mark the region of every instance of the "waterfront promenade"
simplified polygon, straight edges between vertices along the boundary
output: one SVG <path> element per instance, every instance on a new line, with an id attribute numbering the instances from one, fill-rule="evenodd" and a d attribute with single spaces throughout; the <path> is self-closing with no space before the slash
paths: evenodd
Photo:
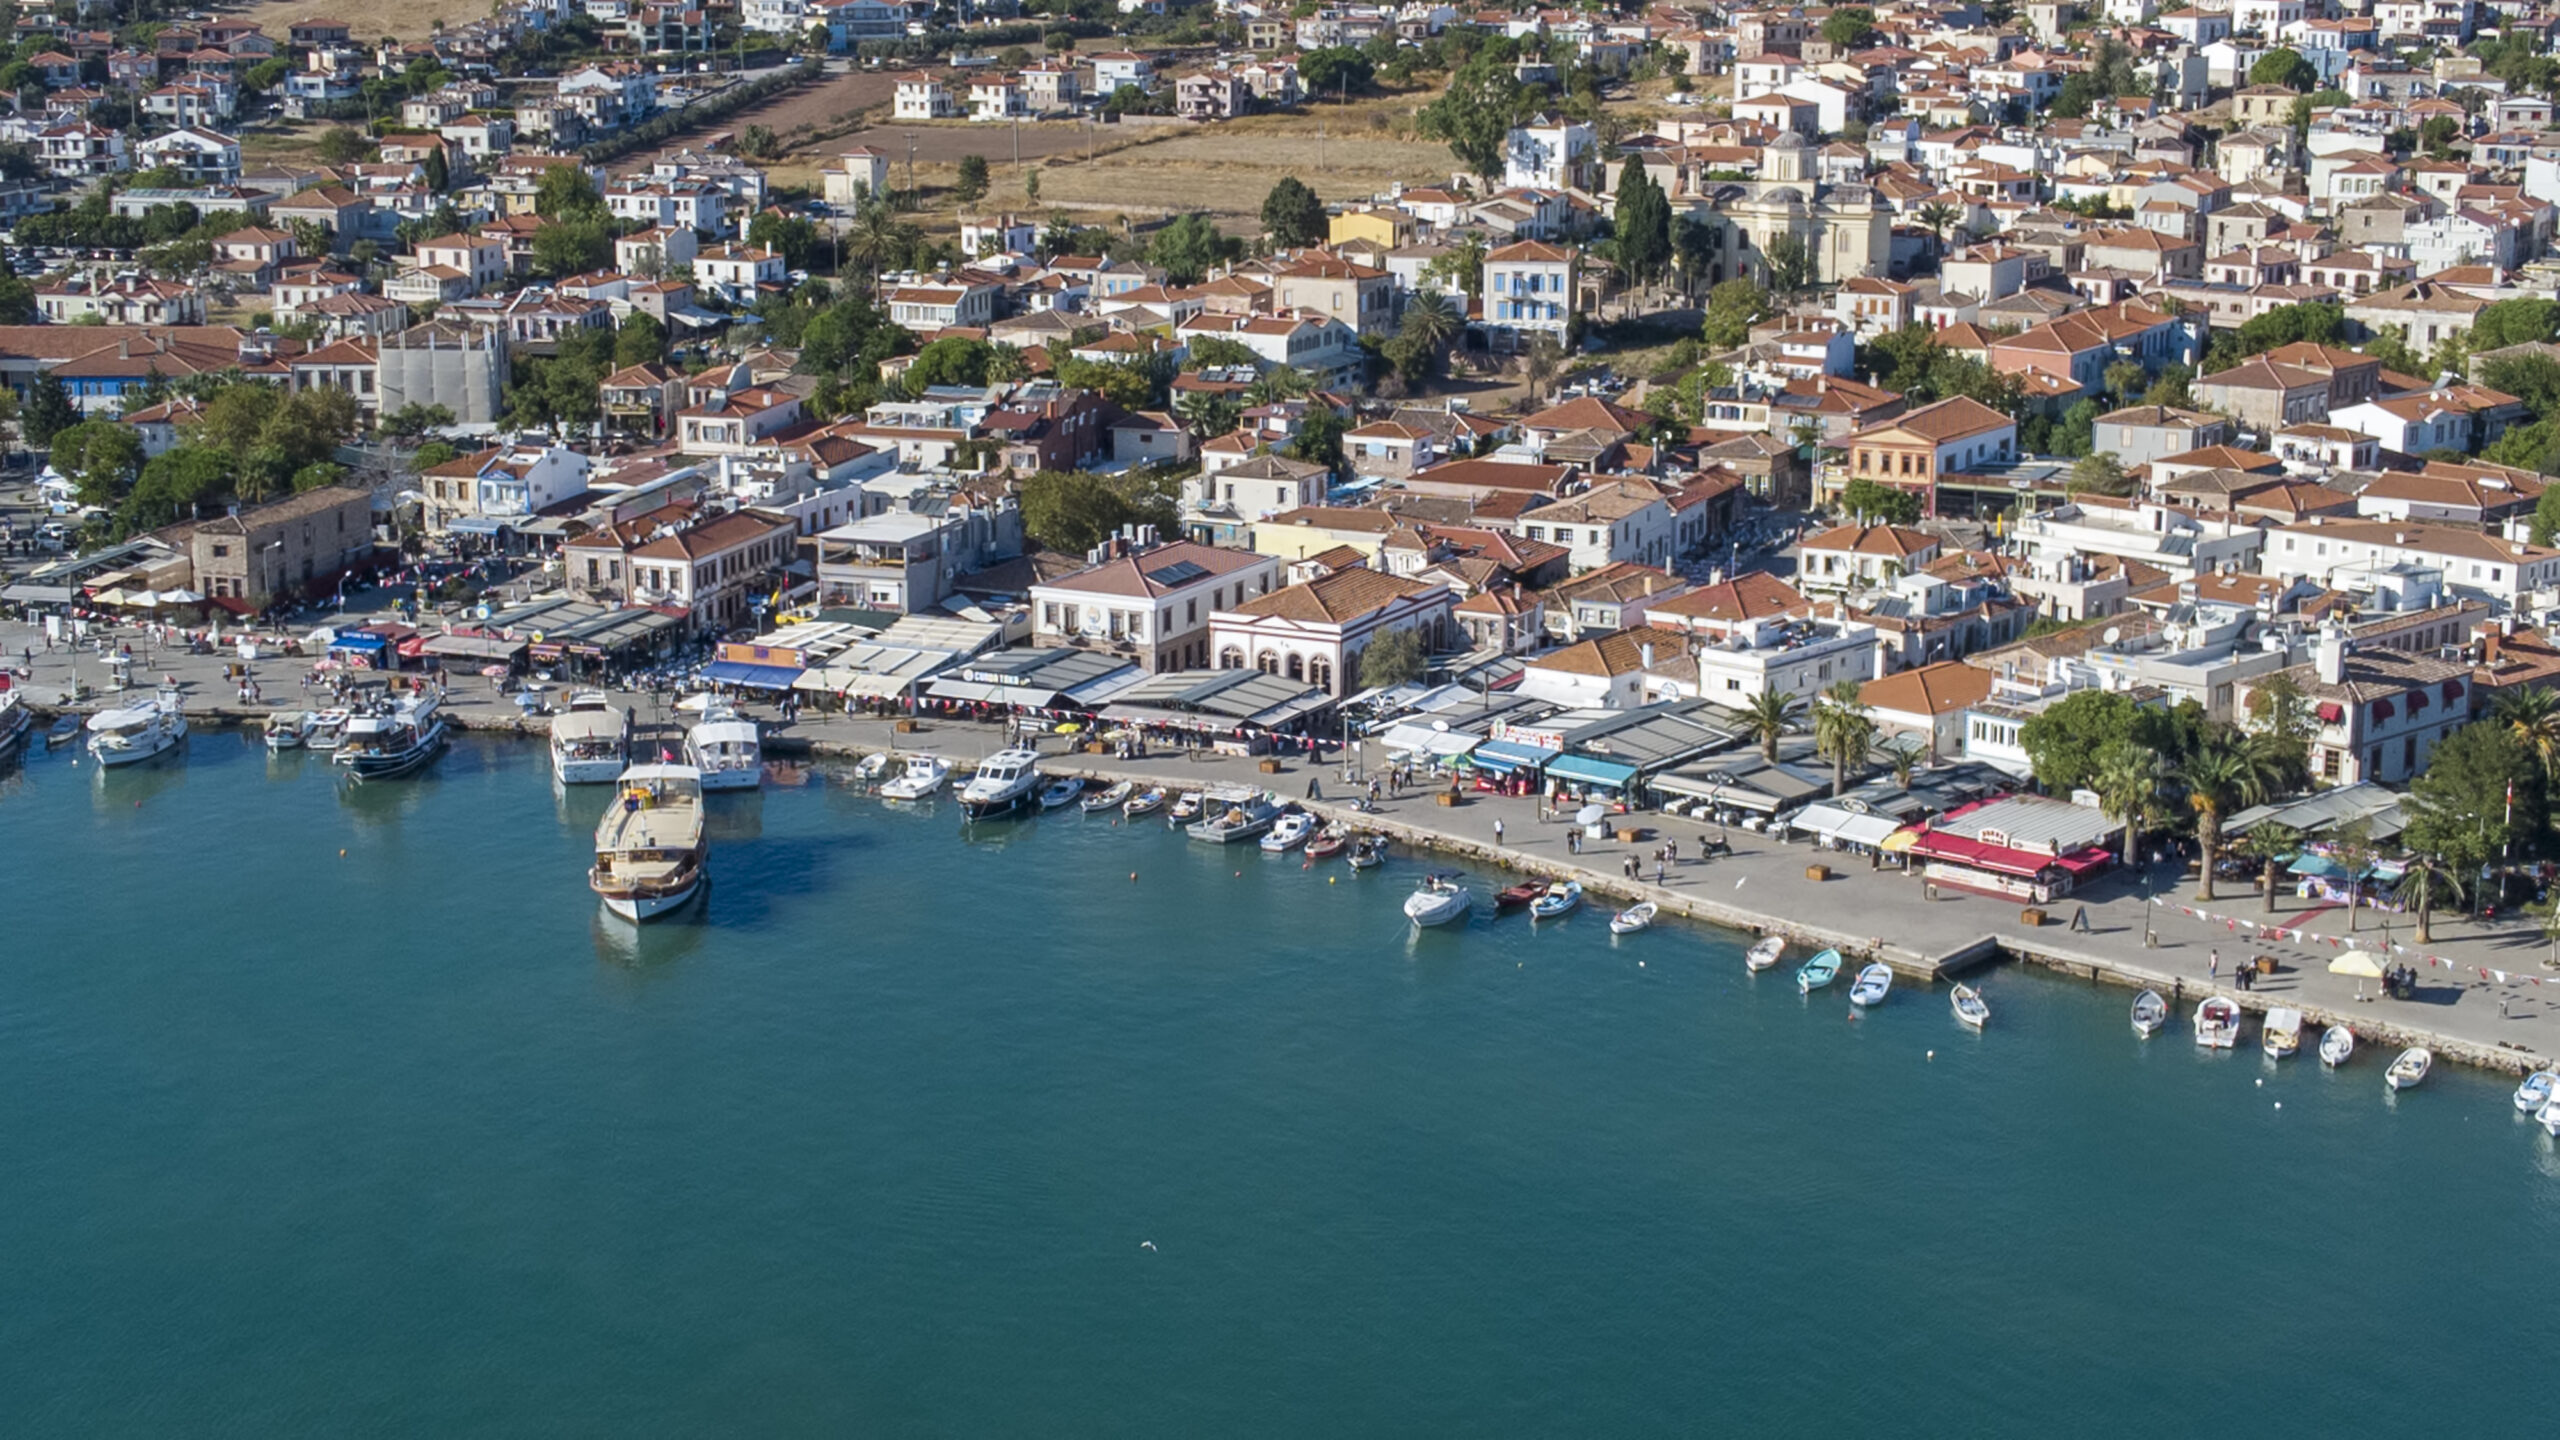
<path id="1" fill-rule="evenodd" d="M 2017 904 L 1949 891 L 1933 902 L 1916 876 L 1811 845 L 1642 811 L 1622 819 L 1639 838 L 1595 840 L 1571 852 L 1564 821 L 1542 819 L 1537 798 L 1467 794 L 1458 806 L 1442 806 L 1427 788 L 1387 799 L 1360 822 L 1461 860 L 1582 881 L 1598 905 L 1652 898 L 1670 913 L 1752 929 L 1770 929 L 1886 960 L 1907 975 L 1934 976 L 2010 956 L 2129 985 L 2148 984 L 2183 1001 L 2174 1035 L 2183 1044 L 2186 1014 L 2203 992 L 2230 994 L 2251 1009 L 2296 1005 L 2315 1027 L 2338 1020 L 2356 1029 L 2368 1058 L 2385 1046 L 2426 1042 L 2449 1058 L 2519 1070 L 2560 1052 L 2560 972 L 2542 968 L 2551 948 L 2522 916 L 2487 924 L 2439 916 L 2431 945 L 2413 947 L 2410 918 L 2363 912 L 2352 935 L 2343 909 L 2280 896 L 2272 915 L 2250 886 L 2224 884 L 2215 903 L 2194 900 L 2195 881 L 2175 863 L 2151 868 L 2148 902 L 2144 875 L 2119 871 L 2053 908 L 2043 927 L 2026 927 Z M 1326 814 L 1344 814 L 1346 756 L 1287 757 L 1274 775 L 1250 760 L 1160 748 L 1137 760 L 1069 752 L 1070 736 L 1051 736 L 1042 743 L 1052 770 L 1186 787 L 1215 783 L 1261 786 Z M 747 706 L 768 728 L 774 755 L 849 756 L 885 749 L 928 750 L 966 766 L 1007 743 L 1001 726 L 927 718 L 918 732 L 898 735 L 889 721 L 811 712 L 782 725 L 769 704 Z M 237 656 L 144 655 L 137 643 L 136 676 L 176 675 L 192 716 L 237 722 L 322 704 L 299 687 L 309 661 L 275 656 L 252 665 L 266 703 L 244 707 L 223 668 Z M 2327 963 L 2349 948 L 2377 949 L 2387 935 L 2398 959 L 2420 970 L 2415 999 L 2358 999 L 2375 987 L 2326 972 Z M 475 675 L 454 675 L 447 708 L 471 729 L 547 733 L 547 719 L 523 720 L 514 701 Z M 72 675 L 72 656 L 39 648 L 25 690 L 38 709 L 53 708 Z M 658 744 L 681 738 L 668 696 L 623 696 Z M 2246 993 L 2232 987 L 2233 968 L 2257 954 L 2274 954 L 2280 969 Z M 1652 855 L 1667 840 L 1677 841 L 1681 858 L 1657 875 Z M 95 687 L 105 672 L 96 655 L 79 656 L 80 674 Z M 2262 941 L 2249 927 L 2259 921 L 2286 927 L 2289 939 Z M 1726 839 L 1734 853 L 1709 861 L 1699 858 L 1708 838 Z M 20 663 L 27 631 L 12 626 L 11 663 Z M 1372 774 L 1385 758 L 1374 743 L 1365 756 Z M 1639 881 L 1623 873 L 1630 854 L 1640 859 Z M 94 695 L 84 709 L 116 703 L 113 693 Z M 1997 979 L 1985 988 L 1999 1025 Z M 1830 866 L 1832 879 L 1807 878 L 1815 864 Z M 1325 798 L 1309 803 L 1308 781 L 1317 780 Z M 2088 930 L 2069 924 L 2085 906 Z"/>

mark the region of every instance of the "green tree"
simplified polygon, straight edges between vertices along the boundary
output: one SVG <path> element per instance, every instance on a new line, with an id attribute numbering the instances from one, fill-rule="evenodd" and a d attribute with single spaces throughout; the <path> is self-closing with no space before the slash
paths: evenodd
<path id="1" fill-rule="evenodd" d="M 47 448 L 59 432 L 80 422 L 80 413 L 59 377 L 48 371 L 37 376 L 31 383 L 21 413 L 21 430 L 27 445 L 34 449 Z"/>
<path id="2" fill-rule="evenodd" d="M 1325 465 L 1328 470 L 1339 471 L 1343 462 L 1342 438 L 1348 426 L 1330 407 L 1319 404 L 1311 408 L 1301 421 L 1298 429 L 1287 448 L 1290 457 L 1304 462 Z"/>
<path id="3" fill-rule="evenodd" d="M 573 160 L 545 167 L 537 181 L 535 210 L 538 215 L 553 220 L 603 214 L 606 208 L 600 194 L 584 168 Z"/>
<path id="4" fill-rule="evenodd" d="M 974 204 L 988 193 L 990 180 L 987 162 L 983 155 L 969 154 L 960 158 L 954 193 L 956 201 L 964 207 Z"/>
<path id="5" fill-rule="evenodd" d="M 2501 694 L 2490 711 L 2489 720 L 2505 728 L 2537 763 L 2547 782 L 2560 777 L 2560 692 L 2539 688 L 2514 687 Z M 2546 494 L 2560 492 L 2560 487 L 2556 487 Z"/>
<path id="6" fill-rule="evenodd" d="M 2328 345 L 2343 345 L 2347 335 L 2347 323 L 2342 302 L 2303 302 L 2273 308 L 2254 317 L 2214 341 L 2203 364 L 2207 373 L 2221 371 L 2251 356 L 2285 345 L 2305 341 Z"/>
<path id="7" fill-rule="evenodd" d="M 33 284 L 26 279 L 12 275 L 0 276 L 0 325 L 23 325 L 37 323 L 38 310 Z"/>
<path id="8" fill-rule="evenodd" d="M 451 180 L 450 164 L 443 149 L 439 147 L 428 152 L 421 164 L 422 179 L 430 193 L 443 194 L 449 189 Z"/>
<path id="9" fill-rule="evenodd" d="M 2088 786 L 2097 768 L 2097 758 L 2110 744 L 2141 740 L 2137 701 L 2120 691 L 2074 690 L 2029 719 L 2020 729 L 2020 744 L 2027 754 L 2037 782 L 2050 795 L 2065 796 Z"/>
<path id="10" fill-rule="evenodd" d="M 1818 261 L 1811 248 L 1803 239 L 1790 233 L 1771 238 L 1763 252 L 1771 289 L 1781 295 L 1793 296 L 1810 287 L 1819 277 Z"/>
<path id="11" fill-rule="evenodd" d="M 2113 452 L 2097 452 L 2081 456 L 2074 464 L 2066 484 L 2067 494 L 2093 493 L 2106 496 L 2121 497 L 2131 494 L 2134 488 L 2121 463 Z"/>
<path id="12" fill-rule="evenodd" d="M 2271 819 L 2255 825 L 2243 835 L 2238 848 L 2261 868 L 2262 913 L 2272 914 L 2275 909 L 2279 867 L 2301 853 L 2305 843 L 2305 834 L 2295 827 Z"/>
<path id="13" fill-rule="evenodd" d="M 2436 116 L 2426 120 L 2419 129 L 2419 139 L 2430 158 L 2442 159 L 2451 157 L 2453 142 L 2461 136 L 2461 123 L 2448 116 Z"/>
<path id="14" fill-rule="evenodd" d="M 2248 79 L 2250 85 L 2274 85 L 2297 91 L 2308 91 L 2318 83 L 2318 71 L 2292 48 L 2277 47 L 2259 58 L 2250 68 Z"/>
<path id="15" fill-rule="evenodd" d="M 647 312 L 635 310 L 625 318 L 616 334 L 613 361 L 617 368 L 653 363 L 663 358 L 666 347 L 666 334 L 663 325 Z"/>
<path id="16" fill-rule="evenodd" d="M 331 165 L 345 165 L 367 160 L 375 155 L 377 148 L 371 140 L 355 129 L 341 125 L 330 127 L 320 135 L 315 151 L 323 163 Z"/>
<path id="17" fill-rule="evenodd" d="M 1303 87 L 1313 97 L 1341 96 L 1352 90 L 1365 91 L 1372 85 L 1374 76 L 1373 63 L 1358 48 L 1347 46 L 1329 46 L 1307 51 L 1299 57 L 1299 72 Z"/>
<path id="18" fill-rule="evenodd" d="M 1921 500 L 1915 492 L 1879 482 L 1867 477 L 1855 477 L 1842 489 L 1841 508 L 1849 516 L 1862 518 L 1865 522 L 1905 526 L 1915 525 L 1921 517 Z"/>
<path id="19" fill-rule="evenodd" d="M 920 395 L 933 386 L 981 387 L 987 383 L 986 372 L 992 349 L 986 341 L 956 336 L 933 341 L 918 352 L 903 376 L 904 385 L 910 395 Z"/>
<path id="20" fill-rule="evenodd" d="M 1855 679 L 1843 678 L 1820 694 L 1814 706 L 1814 726 L 1817 752 L 1832 761 L 1834 772 L 1831 793 L 1835 799 L 1845 791 L 1849 766 L 1866 762 L 1873 745 L 1877 727 L 1867 706 L 1861 701 L 1861 686 Z"/>
<path id="21" fill-rule="evenodd" d="M 2394 898 L 2415 916 L 2414 941 L 2422 946 L 2433 943 L 2431 928 L 2434 911 L 2449 900 L 2459 902 L 2462 885 L 2459 879 L 2443 860 L 2429 854 L 2412 854 L 2403 863 L 2403 871 Z"/>
<path id="22" fill-rule="evenodd" d="M 1293 175 L 1286 175 L 1274 184 L 1264 200 L 1260 214 L 1262 224 L 1273 245 L 1283 248 L 1298 249 L 1322 244 L 1328 236 L 1329 224 L 1321 201 L 1313 190 Z"/>
<path id="23" fill-rule="evenodd" d="M 1156 233 L 1149 247 L 1149 261 L 1165 270 L 1172 284 L 1191 285 L 1205 277 L 1211 269 L 1230 257 L 1229 241 L 1205 215 L 1193 213 L 1177 216 Z"/>
<path id="24" fill-rule="evenodd" d="M 2491 303 L 2476 313 L 2470 333 L 2471 345 L 2475 351 L 2491 350 L 2519 344 L 2549 342 L 2560 336 L 2560 302 L 2537 298 L 2521 298 Z"/>
<path id="25" fill-rule="evenodd" d="M 1167 534 L 1178 526 L 1178 512 L 1170 497 L 1131 477 L 1103 477 L 1084 472 L 1039 471 L 1020 484 L 1020 505 L 1026 531 L 1045 548 L 1069 554 L 1087 553 L 1121 526 L 1152 523 Z"/>
<path id="26" fill-rule="evenodd" d="M 2127 360 L 2117 362 L 2106 367 L 2102 381 L 2107 392 L 2119 407 L 2131 404 L 2133 396 L 2146 386 L 2148 377 L 2144 367 L 2137 361 Z"/>
<path id="27" fill-rule="evenodd" d="M 2094 767 L 2088 787 L 2097 795 L 2103 814 L 2125 827 L 2123 854 L 2126 865 L 2140 867 L 2142 826 L 2157 802 L 2161 779 L 2161 760 L 2155 751 L 2129 738 L 2110 741 L 2093 755 Z"/>
<path id="28" fill-rule="evenodd" d="M 1415 113 L 1416 129 L 1427 138 L 1444 141 L 1467 171 L 1491 182 L 1503 175 L 1508 131 L 1534 101 L 1524 96 L 1507 63 L 1496 60 L 1487 54 L 1465 63 L 1440 96 Z"/>
<path id="29" fill-rule="evenodd" d="M 2437 856 L 2463 874 L 2473 874 L 2490 865 L 2536 858 L 2547 832 L 2545 775 L 2534 754 L 2509 726 L 2492 721 L 2469 724 L 2437 744 L 2413 780 L 2404 807 L 2404 841 L 2413 852 Z"/>
<path id="30" fill-rule="evenodd" d="M 1616 198 L 1615 229 L 1618 264 L 1629 283 L 1640 286 L 1652 285 L 1668 270 L 1672 256 L 1671 215 L 1668 199 L 1659 186 L 1651 180 L 1639 157 L 1630 156 L 1622 169 Z"/>
<path id="31" fill-rule="evenodd" d="M 112 420 L 90 420 L 68 427 L 52 437 L 51 467 L 75 484 L 81 503 L 111 508 L 121 503 L 131 487 L 144 460 L 139 435 L 133 428 Z"/>
<path id="32" fill-rule="evenodd" d="M 532 265 L 539 274 L 554 278 L 563 278 L 602 269 L 611 263 L 613 251 L 610 229 L 602 219 L 581 217 L 548 222 L 534 232 L 531 248 Z"/>
<path id="33" fill-rule="evenodd" d="M 1523 376 L 1527 386 L 1527 399 L 1533 405 L 1543 403 L 1549 387 L 1564 360 L 1563 348 L 1552 334 L 1542 331 L 1535 334 L 1521 352 L 1520 359 Z"/>
<path id="34" fill-rule="evenodd" d="M 1792 700 L 1788 694 L 1775 688 L 1765 688 L 1739 712 L 1744 732 L 1759 743 L 1763 758 L 1774 763 L 1778 758 L 1778 747 L 1790 724 Z"/>
<path id="35" fill-rule="evenodd" d="M 1823 20 L 1820 32 L 1825 41 L 1843 52 L 1854 51 L 1865 47 L 1875 31 L 1872 9 L 1864 6 L 1844 6 L 1832 10 Z"/>
<path id="36" fill-rule="evenodd" d="M 2328 838 L 2330 859 L 2346 872 L 2349 888 L 2347 910 L 2347 930 L 2352 934 L 2356 930 L 2364 883 L 2377 855 L 2370 818 L 2361 816 L 2331 831 Z"/>
<path id="37" fill-rule="evenodd" d="M 1358 682 L 1363 689 L 1374 689 L 1419 681 L 1427 671 L 1428 657 L 1419 632 L 1412 629 L 1392 630 L 1370 642 L 1359 655 Z"/>
<path id="38" fill-rule="evenodd" d="M 1054 362 L 1053 373 L 1060 385 L 1067 388 L 1092 390 L 1125 409 L 1136 410 L 1150 407 L 1155 401 L 1156 381 L 1146 370 L 1134 365 L 1083 361 L 1067 355 Z"/>
<path id="39" fill-rule="evenodd" d="M 1702 340 L 1710 350 L 1720 352 L 1738 348 L 1748 342 L 1750 327 L 1773 312 L 1768 291 L 1750 278 L 1739 278 L 1719 283 L 1709 294 L 1702 330 Z"/>
<path id="40" fill-rule="evenodd" d="M 1425 279 L 1453 283 L 1471 298 L 1481 297 L 1483 263 L 1490 249 L 1483 237 L 1470 232 L 1449 243 L 1442 252 L 1425 264 L 1422 274 Z"/>
<path id="41" fill-rule="evenodd" d="M 1944 201 L 1932 201 L 1920 208 L 1916 217 L 1922 225 L 1929 229 L 1943 246 L 1947 231 L 1960 223 L 1964 213 L 1954 204 Z"/>

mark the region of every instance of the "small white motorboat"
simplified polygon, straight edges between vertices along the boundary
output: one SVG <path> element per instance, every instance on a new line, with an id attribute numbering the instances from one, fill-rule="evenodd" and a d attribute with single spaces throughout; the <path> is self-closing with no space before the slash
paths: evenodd
<path id="1" fill-rule="evenodd" d="M 2394 1060 L 2386 1073 L 2386 1083 L 2391 1090 L 2396 1091 L 2413 1088 L 2423 1082 L 2432 1067 L 2432 1052 L 2423 1047 L 2410 1047 Z"/>
<path id="2" fill-rule="evenodd" d="M 904 768 L 896 777 L 881 784 L 878 794 L 885 801 L 916 801 L 938 793 L 947 781 L 951 768 L 947 760 L 928 754 L 916 754 L 907 756 Z"/>
<path id="3" fill-rule="evenodd" d="M 1989 1017 L 1989 1008 L 1976 988 L 1962 983 L 1953 986 L 1951 993 L 1951 1008 L 1959 1022 L 1977 1030 L 1984 1028 Z"/>
<path id="4" fill-rule="evenodd" d="M 875 752 L 865 757 L 854 769 L 852 778 L 859 783 L 876 785 L 886 781 L 891 774 L 894 762 L 889 752 Z"/>
<path id="5" fill-rule="evenodd" d="M 2560 1099 L 2556 1099 L 2539 1110 L 2534 1119 L 2545 1129 L 2546 1134 L 2560 1141 Z"/>
<path id="6" fill-rule="evenodd" d="M 2354 1052 L 2356 1041 L 2352 1031 L 2342 1025 L 2332 1025 L 2326 1029 L 2318 1045 L 2318 1054 L 2323 1065 L 2333 1069 L 2346 1063 Z"/>
<path id="7" fill-rule="evenodd" d="M 2138 1036 L 2147 1038 L 2156 1033 L 2168 1022 L 2169 1008 L 2166 1001 L 2153 990 L 2145 989 L 2134 1000 L 2131 1012 L 2132 1027 Z"/>
<path id="8" fill-rule="evenodd" d="M 1882 1003 L 1889 992 L 1892 982 L 1892 973 L 1889 967 L 1879 962 L 1873 962 L 1862 968 L 1853 983 L 1849 996 L 1852 1004 L 1864 1008 Z"/>
<path id="9" fill-rule="evenodd" d="M 2536 1114 L 2556 1097 L 2560 1097 L 2560 1073 L 2544 1069 L 2528 1075 L 2519 1086 L 2514 1096 L 2516 1108 L 2521 1112 L 2529 1115 Z"/>
<path id="10" fill-rule="evenodd" d="M 1080 809 L 1088 814 L 1117 809 L 1130 799 L 1136 788 L 1134 782 L 1120 781 L 1099 792 L 1087 795 L 1079 801 Z"/>
<path id="11" fill-rule="evenodd" d="M 1044 811 L 1058 808 L 1077 801 L 1085 790 L 1085 780 L 1075 777 L 1064 777 L 1049 782 L 1038 790 L 1038 808 Z"/>
<path id="12" fill-rule="evenodd" d="M 1354 872 L 1363 871 L 1382 866 L 1387 856 L 1388 841 L 1382 836 L 1369 835 L 1356 838 L 1352 841 L 1345 861 Z"/>
<path id="13" fill-rule="evenodd" d="M 1579 908 L 1583 899 L 1583 888 L 1578 881 L 1569 881 L 1561 885 L 1551 886 L 1529 904 L 1533 921 L 1564 917 Z"/>
<path id="14" fill-rule="evenodd" d="M 302 741 L 305 748 L 316 751 L 333 752 L 343 745 L 346 730 L 353 717 L 351 711 L 339 709 L 318 711 L 308 717 L 303 729 Z"/>
<path id="15" fill-rule="evenodd" d="M 1437 927 L 1463 920 L 1472 908 L 1472 891 L 1453 876 L 1434 874 L 1426 877 L 1421 886 L 1404 903 L 1404 912 L 1416 928 Z"/>
<path id="16" fill-rule="evenodd" d="M 1759 972 L 1775 967 L 1783 956 L 1786 942 L 1782 936 L 1770 935 L 1764 937 L 1751 946 L 1746 953 L 1746 966 L 1750 971 Z"/>
<path id="17" fill-rule="evenodd" d="M 1614 935 L 1623 935 L 1637 933 L 1649 928 L 1658 912 L 1658 907 L 1655 902 L 1645 901 L 1613 915 L 1609 928 Z"/>
<path id="18" fill-rule="evenodd" d="M 264 727 L 264 744 L 269 751 L 283 751 L 302 747 L 313 716 L 308 712 L 290 714 L 277 714 L 269 716 Z"/>
<path id="19" fill-rule="evenodd" d="M 2194 1018 L 2196 1044 L 2204 1048 L 2229 1049 L 2236 1046 L 2243 1026 L 2242 1013 L 2235 1002 L 2225 997 L 2214 996 L 2204 999 L 2197 1007 Z"/>
<path id="20" fill-rule="evenodd" d="M 2299 1051 L 2304 1018 L 2299 1010 L 2291 1007 L 2275 1007 L 2267 1012 L 2261 1028 L 2262 1049 L 2269 1058 L 2278 1060 L 2292 1056 Z"/>
<path id="21" fill-rule="evenodd" d="M 1315 828 L 1315 818 L 1304 812 L 1290 812 L 1279 817 L 1257 843 L 1265 852 L 1278 853 L 1287 851 L 1305 843 Z"/>

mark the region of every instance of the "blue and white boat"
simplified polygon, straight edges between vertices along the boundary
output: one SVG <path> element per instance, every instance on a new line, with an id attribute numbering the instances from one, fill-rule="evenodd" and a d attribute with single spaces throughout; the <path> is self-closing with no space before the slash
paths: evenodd
<path id="1" fill-rule="evenodd" d="M 1856 977 L 1850 992 L 1850 998 L 1853 1004 L 1863 1008 L 1881 1004 L 1891 989 L 1892 975 L 1890 968 L 1879 961 L 1865 966 Z"/>
<path id="2" fill-rule="evenodd" d="M 1559 886 L 1553 886 L 1532 902 L 1530 908 L 1533 920 L 1560 918 L 1579 908 L 1583 897 L 1583 888 L 1579 882 L 1569 881 Z"/>
<path id="3" fill-rule="evenodd" d="M 1836 949 L 1825 949 L 1814 956 L 1798 971 L 1797 982 L 1801 992 L 1808 993 L 1828 986 L 1835 980 L 1843 962 Z"/>
<path id="4" fill-rule="evenodd" d="M 2515 1092 L 2514 1103 L 2519 1112 L 2529 1115 L 2536 1114 L 2560 1093 L 2560 1074 L 2550 1070 L 2541 1070 L 2528 1075 Z"/>

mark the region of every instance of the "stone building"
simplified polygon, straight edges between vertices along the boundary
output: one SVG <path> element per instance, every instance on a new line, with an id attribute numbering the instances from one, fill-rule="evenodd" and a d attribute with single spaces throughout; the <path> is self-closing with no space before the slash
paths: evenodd
<path id="1" fill-rule="evenodd" d="M 310 490 L 281 501 L 183 527 L 194 572 L 194 589 L 236 614 L 257 614 L 282 598 L 315 593 L 370 557 L 373 546 L 370 492 L 357 487 L 334 485 Z"/>

